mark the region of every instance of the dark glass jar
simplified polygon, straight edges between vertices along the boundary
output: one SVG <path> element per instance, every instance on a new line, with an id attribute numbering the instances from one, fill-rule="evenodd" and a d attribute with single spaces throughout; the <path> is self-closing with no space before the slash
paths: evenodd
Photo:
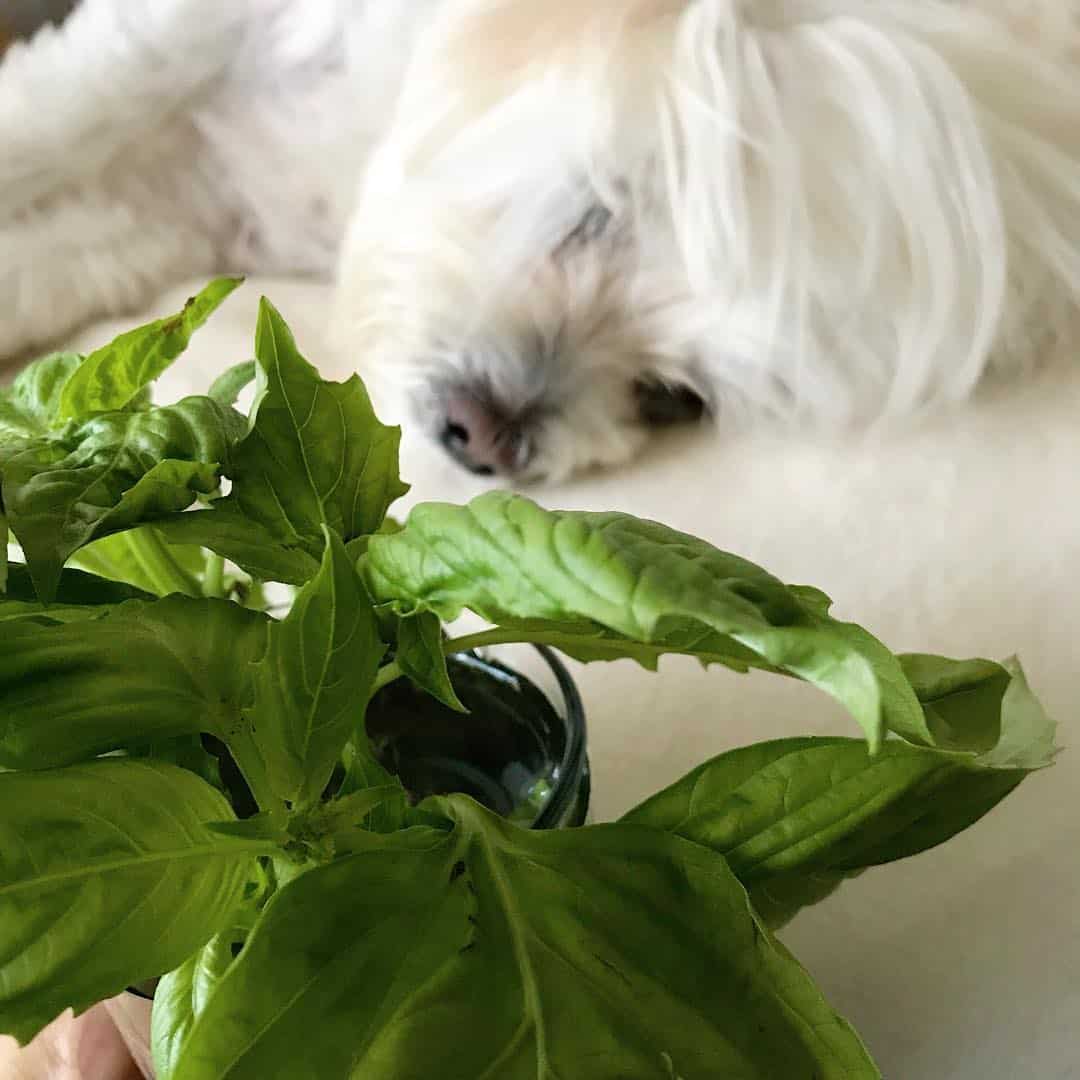
<path id="1" fill-rule="evenodd" d="M 367 726 L 373 749 L 384 766 L 398 775 L 414 799 L 452 792 L 465 792 L 502 816 L 526 827 L 545 829 L 582 825 L 587 817 L 590 784 L 584 711 L 572 677 L 559 659 L 544 646 L 517 644 L 448 658 L 450 678 L 468 714 L 456 713 L 402 679 L 383 688 L 368 705 Z"/>

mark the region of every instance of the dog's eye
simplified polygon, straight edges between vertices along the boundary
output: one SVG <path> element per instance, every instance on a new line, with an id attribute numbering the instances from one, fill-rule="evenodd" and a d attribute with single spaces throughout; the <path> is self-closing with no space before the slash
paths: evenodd
<path id="1" fill-rule="evenodd" d="M 557 250 L 561 252 L 572 248 L 586 245 L 593 242 L 603 234 L 609 225 L 613 216 L 612 211 L 602 204 L 597 203 L 590 207 L 576 226 L 566 237 L 559 246 Z"/>

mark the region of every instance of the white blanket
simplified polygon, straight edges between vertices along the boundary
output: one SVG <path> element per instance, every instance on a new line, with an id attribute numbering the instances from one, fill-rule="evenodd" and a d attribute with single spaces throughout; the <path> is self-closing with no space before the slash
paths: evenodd
<path id="1" fill-rule="evenodd" d="M 895 649 L 998 658 L 1018 652 L 1037 691 L 1060 724 L 1060 742 L 1077 747 L 1080 683 L 1080 370 L 1074 366 L 908 432 L 872 443 L 826 442 L 788 434 L 728 439 L 722 434 L 673 437 L 632 469 L 529 492 L 549 506 L 624 510 L 664 521 L 761 563 L 784 580 L 817 585 L 834 597 L 838 614 L 865 624 Z M 1080 752 L 1072 748 L 963 836 L 928 854 L 872 871 L 797 919 L 783 936 L 839 1009 L 856 1025 L 889 1080 L 1059 1080 L 1080 1075 Z M 654 676 L 627 662 L 576 669 L 589 719 L 595 817 L 609 819 L 707 757 L 745 741 L 809 732 L 855 733 L 852 722 L 813 689 L 763 675 L 740 676 L 669 657 Z M 343 377 L 349 364 L 326 353 L 320 339 L 329 296 L 323 286 L 287 281 L 250 281 L 207 326 L 168 378 L 168 393 L 201 392 L 211 374 L 250 355 L 257 295 L 265 291 L 291 322 L 302 349 L 328 376 Z M 408 443 L 405 458 L 410 498 L 464 500 L 480 488 L 430 447 Z M 162 297 L 152 314 L 174 311 L 194 285 Z M 101 342 L 127 321 L 80 334 L 80 346 Z"/>

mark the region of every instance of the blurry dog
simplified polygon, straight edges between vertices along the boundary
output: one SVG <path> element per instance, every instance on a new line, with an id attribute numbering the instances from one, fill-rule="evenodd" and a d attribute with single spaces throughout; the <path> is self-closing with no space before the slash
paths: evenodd
<path id="1" fill-rule="evenodd" d="M 965 398 L 988 371 L 1027 369 L 1070 327 L 1080 292 L 1080 19 L 1070 0 L 385 0 L 244 0 L 235 4 L 85 0 L 62 30 L 11 53 L 0 68 L 0 241 L 16 253 L 0 267 L 0 350 L 42 343 L 75 320 L 136 305 L 174 277 L 222 268 L 338 270 L 337 336 L 375 382 L 397 385 L 426 429 L 469 469 L 533 477 L 626 460 L 658 425 L 708 414 L 847 424 Z M 97 61 L 105 96 L 57 87 L 64 52 L 107 33 L 110 19 L 129 63 Z M 21 94 L 22 130 L 11 116 L 12 89 Z"/>

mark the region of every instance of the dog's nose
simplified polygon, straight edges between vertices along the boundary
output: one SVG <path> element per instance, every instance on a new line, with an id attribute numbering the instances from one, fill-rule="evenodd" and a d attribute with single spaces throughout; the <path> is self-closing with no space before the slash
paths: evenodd
<path id="1" fill-rule="evenodd" d="M 515 472 L 525 464 L 529 456 L 529 448 L 520 428 L 493 406 L 468 393 L 461 392 L 451 395 L 447 401 L 441 440 L 443 446 L 456 461 L 475 474 L 486 475 Z"/>

